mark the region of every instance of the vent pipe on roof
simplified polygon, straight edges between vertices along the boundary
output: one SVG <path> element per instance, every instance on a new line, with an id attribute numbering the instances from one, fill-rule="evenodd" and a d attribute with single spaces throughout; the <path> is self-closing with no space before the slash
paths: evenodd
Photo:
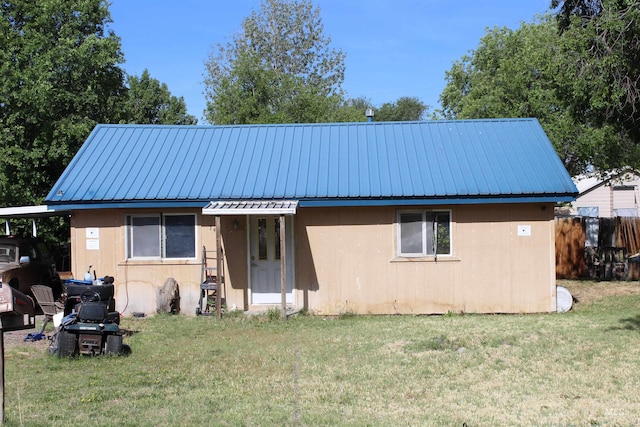
<path id="1" fill-rule="evenodd" d="M 365 116 L 367 117 L 367 122 L 372 122 L 373 120 L 374 113 L 373 109 L 369 108 L 367 108 L 365 112 Z"/>

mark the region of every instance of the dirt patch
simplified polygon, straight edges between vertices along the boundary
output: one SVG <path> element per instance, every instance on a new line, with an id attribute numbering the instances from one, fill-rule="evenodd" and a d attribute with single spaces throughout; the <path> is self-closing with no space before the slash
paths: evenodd
<path id="1" fill-rule="evenodd" d="M 38 333 L 42 325 L 43 320 L 42 316 L 36 316 L 36 328 L 16 331 L 10 331 L 4 332 L 4 342 L 5 350 L 11 349 L 19 345 L 31 346 L 44 349 L 49 346 L 49 340 L 46 336 L 51 336 L 53 333 L 53 326 L 50 322 L 47 326 L 45 333 L 45 338 L 37 341 L 25 341 L 25 337 L 31 333 Z"/>
<path id="2" fill-rule="evenodd" d="M 585 281 L 559 280 L 556 285 L 566 287 L 575 299 L 582 303 L 589 303 L 597 301 L 607 297 L 629 295 L 640 295 L 640 282 L 636 281 Z"/>

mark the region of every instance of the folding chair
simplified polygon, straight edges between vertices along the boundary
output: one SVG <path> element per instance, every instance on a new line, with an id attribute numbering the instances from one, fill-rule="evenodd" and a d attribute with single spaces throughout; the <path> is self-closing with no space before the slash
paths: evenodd
<path id="1" fill-rule="evenodd" d="M 43 334 L 46 326 L 48 322 L 53 321 L 53 316 L 64 311 L 64 306 L 60 303 L 55 301 L 52 290 L 50 287 L 42 285 L 32 285 L 31 289 L 39 306 L 41 307 L 44 315 L 44 322 L 40 331 L 39 334 Z"/>

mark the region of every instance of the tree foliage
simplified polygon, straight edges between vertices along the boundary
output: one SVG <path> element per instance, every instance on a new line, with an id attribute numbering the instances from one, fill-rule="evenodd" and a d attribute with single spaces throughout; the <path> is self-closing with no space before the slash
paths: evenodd
<path id="1" fill-rule="evenodd" d="M 412 121 L 423 120 L 428 112 L 429 107 L 417 98 L 415 97 L 400 97 L 397 101 L 384 103 L 375 111 L 375 121 Z"/>
<path id="2" fill-rule="evenodd" d="M 335 112 L 332 116 L 332 121 L 337 122 L 362 122 L 368 120 L 365 114 L 367 109 L 374 108 L 372 101 L 365 97 L 358 97 L 356 98 L 350 98 L 340 103 L 340 104 Z"/>
<path id="3" fill-rule="evenodd" d="M 344 55 L 341 50 L 332 48 L 330 38 L 324 35 L 320 11 L 308 0 L 263 0 L 259 12 L 255 11 L 242 22 L 241 30 L 226 45 L 218 44 L 206 64 L 205 78 L 207 105 L 205 114 L 208 122 L 218 124 L 257 123 L 290 123 L 331 121 L 343 104 L 341 85 L 344 79 Z"/>
<path id="4" fill-rule="evenodd" d="M 554 23 L 550 19 L 538 23 L 524 24 L 516 31 L 505 28 L 492 28 L 481 40 L 477 49 L 456 62 L 446 74 L 447 83 L 440 98 L 445 118 L 454 119 L 515 117 L 537 117 L 549 136 L 568 169 L 576 173 L 588 163 L 586 156 L 574 146 L 573 142 L 581 140 L 581 130 L 575 128 L 572 118 L 562 113 L 562 102 L 556 97 L 554 75 L 556 71 L 554 65 L 560 54 L 557 44 L 558 37 Z"/>
<path id="5" fill-rule="evenodd" d="M 538 118 L 570 174 L 578 174 L 592 166 L 607 168 L 612 164 L 611 156 L 619 147 L 619 141 L 613 137 L 611 128 L 604 126 L 596 126 L 571 106 L 569 94 L 561 89 L 575 83 L 575 77 L 568 72 L 567 55 L 567 40 L 559 32 L 555 21 L 550 17 L 545 17 L 537 21 L 523 24 L 516 30 L 501 28 L 490 29 L 481 40 L 477 49 L 456 62 L 446 74 L 447 84 L 441 96 L 444 117 L 462 119 L 471 118 L 526 117 Z"/>
<path id="6" fill-rule="evenodd" d="M 562 30 L 566 29 L 571 23 L 572 17 L 576 17 L 585 22 L 589 20 L 594 16 L 600 12 L 602 7 L 601 0 L 551 0 L 551 9 L 557 9 L 557 17 L 559 28 Z"/>
<path id="7" fill-rule="evenodd" d="M 365 113 L 367 109 L 372 109 L 374 113 L 373 121 L 377 122 L 400 121 L 411 121 L 424 120 L 429 111 L 429 107 L 416 97 L 401 97 L 392 102 L 386 102 L 379 106 L 377 106 L 369 99 L 365 97 L 349 98 L 340 104 L 332 118 L 334 122 L 362 122 L 368 120 Z"/>
<path id="8" fill-rule="evenodd" d="M 161 83 L 156 79 L 151 77 L 148 70 L 146 68 L 140 77 L 136 76 L 127 76 L 128 94 L 126 97 L 125 108 L 126 119 L 129 123 L 148 124 L 159 124 L 192 125 L 197 124 L 197 120 L 194 116 L 187 114 L 187 108 L 183 97 L 179 97 L 172 96 L 170 91 L 165 83 Z"/>
<path id="9" fill-rule="evenodd" d="M 640 2 L 636 0 L 552 0 L 551 5 L 555 10 L 555 15 L 530 24 L 524 24 L 517 30 L 493 29 L 482 39 L 479 48 L 455 64 L 447 73 L 448 84 L 441 96 L 445 116 L 453 118 L 534 116 L 538 117 L 570 173 L 576 174 L 587 169 L 606 170 L 626 166 L 640 167 Z"/>
<path id="10" fill-rule="evenodd" d="M 111 20 L 107 3 L 103 0 L 16 0 L 0 3 L 0 189 L 0 206 L 28 205 L 40 203 L 97 123 L 125 122 L 195 124 L 195 118 L 186 114 L 184 99 L 171 96 L 167 86 L 150 77 L 146 69 L 141 77 L 128 77 L 129 89 L 125 84 L 125 75 L 119 65 L 124 61 L 119 38 L 105 27 Z"/>
<path id="11" fill-rule="evenodd" d="M 99 0 L 15 0 L 0 3 L 0 143 L 0 203 L 5 206 L 40 203 L 95 125 L 100 122 L 117 122 L 120 118 L 122 96 L 125 92 L 122 70 L 118 66 L 123 60 L 118 37 L 104 29 L 110 18 L 106 2 Z"/>
<path id="12" fill-rule="evenodd" d="M 124 61 L 119 38 L 105 27 L 112 21 L 105 0 L 13 0 L 0 3 L 0 207 L 40 204 L 96 124 L 127 122 L 162 123 L 187 123 L 196 120 L 185 113 L 184 101 L 180 98 L 171 97 L 166 86 L 145 74 L 140 78 L 129 78 L 130 92 L 125 85 L 125 75 L 119 65 Z M 54 243 L 68 235 L 67 224 L 58 217 L 39 222 L 39 234 Z M 24 221 L 12 221 L 12 233 L 29 234 L 31 223 Z"/>
<path id="13" fill-rule="evenodd" d="M 552 6 L 558 7 L 557 20 L 563 44 L 563 66 L 559 71 L 559 92 L 573 115 L 580 118 L 585 123 L 602 131 L 609 143 L 600 154 L 606 168 L 630 165 L 636 167 L 640 165 L 640 68 L 640 2 L 636 0 L 584 0 L 560 1 L 554 0 Z"/>

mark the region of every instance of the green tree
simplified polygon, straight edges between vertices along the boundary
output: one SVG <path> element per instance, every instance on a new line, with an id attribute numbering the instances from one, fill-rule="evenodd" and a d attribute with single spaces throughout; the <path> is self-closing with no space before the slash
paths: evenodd
<path id="1" fill-rule="evenodd" d="M 320 11 L 308 0 L 262 0 L 259 12 L 254 12 L 242 22 L 241 30 L 226 45 L 218 44 L 206 63 L 205 79 L 207 104 L 205 114 L 208 122 L 218 124 L 257 123 L 290 123 L 332 121 L 343 103 L 341 85 L 344 79 L 344 55 L 342 51 L 331 48 L 331 39 L 324 35 Z"/>
<path id="2" fill-rule="evenodd" d="M 396 102 L 384 103 L 375 111 L 375 121 L 415 121 L 424 119 L 429 110 L 428 106 L 415 97 L 401 97 Z"/>
<path id="3" fill-rule="evenodd" d="M 598 165 L 604 169 L 628 165 L 636 167 L 640 165 L 640 77 L 640 2 L 636 0 L 572 0 L 562 1 L 554 0 L 551 6 L 559 9 L 556 16 L 562 41 L 563 50 L 559 70 L 558 91 L 573 116 L 585 124 L 598 129 L 603 136 L 603 145 L 597 154 Z"/>
<path id="4" fill-rule="evenodd" d="M 123 61 L 119 38 L 104 29 L 110 18 L 106 2 L 101 0 L 13 0 L 0 4 L 0 204 L 7 206 L 40 203 L 95 125 L 100 122 L 117 122 L 121 119 L 122 95 L 126 92 L 123 82 L 123 73 L 118 64 Z"/>
<path id="5" fill-rule="evenodd" d="M 551 9 L 557 9 L 556 16 L 560 30 L 563 31 L 571 25 L 572 17 L 575 17 L 584 22 L 588 21 L 602 11 L 602 0 L 551 0 Z"/>
<path id="6" fill-rule="evenodd" d="M 340 104 L 334 114 L 332 114 L 332 121 L 337 122 L 362 122 L 368 120 L 365 114 L 367 109 L 374 109 L 373 103 L 367 97 L 358 97 L 356 98 L 350 98 L 341 103 Z"/>
<path id="7" fill-rule="evenodd" d="M 481 40 L 477 49 L 456 62 L 446 74 L 447 83 L 440 98 L 443 109 L 441 113 L 445 118 L 456 119 L 522 117 L 537 117 L 571 175 L 579 173 L 594 164 L 602 164 L 603 158 L 599 155 L 607 145 L 608 130 L 592 126 L 573 114 L 558 88 L 566 76 L 562 71 L 564 59 L 563 39 L 559 34 L 554 20 L 549 16 L 532 23 L 523 23 L 519 29 L 496 28 L 489 30 Z"/>
<path id="8" fill-rule="evenodd" d="M 187 108 L 183 98 L 172 96 L 170 91 L 165 83 L 161 83 L 156 79 L 151 77 L 147 69 L 145 69 L 140 77 L 136 76 L 127 76 L 128 93 L 125 106 L 126 114 L 126 119 L 129 123 L 148 124 L 163 124 L 192 125 L 197 124 L 197 120 L 194 116 L 187 114 Z"/>
<path id="9" fill-rule="evenodd" d="M 367 109 L 372 109 L 374 113 L 373 121 L 379 122 L 390 121 L 409 121 L 424 120 L 430 108 L 416 97 L 401 97 L 397 101 L 384 103 L 380 107 L 376 107 L 371 100 L 365 97 L 360 97 L 356 98 L 351 98 L 343 102 L 334 116 L 334 121 L 339 122 L 359 122 L 368 121 L 365 114 Z"/>

